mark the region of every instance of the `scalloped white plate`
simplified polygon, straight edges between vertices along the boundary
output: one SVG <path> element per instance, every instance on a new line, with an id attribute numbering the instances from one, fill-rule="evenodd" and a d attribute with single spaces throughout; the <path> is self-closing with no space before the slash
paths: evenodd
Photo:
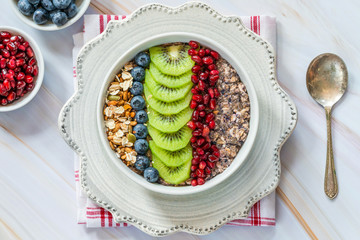
<path id="1" fill-rule="evenodd" d="M 275 190 L 280 178 L 280 163 L 279 152 L 283 144 L 295 128 L 297 117 L 296 107 L 288 96 L 281 88 L 276 80 L 274 51 L 270 44 L 246 28 L 238 17 L 227 17 L 220 14 L 207 5 L 199 2 L 189 2 L 175 9 L 158 4 L 147 5 L 137 10 L 125 20 L 110 22 L 105 32 L 84 46 L 77 59 L 78 90 L 62 109 L 59 118 L 59 128 L 64 139 L 79 155 L 81 159 L 80 181 L 84 192 L 99 205 L 112 212 L 115 220 L 127 222 L 152 236 L 162 236 L 181 231 L 197 234 L 208 234 L 232 220 L 247 217 L 250 209 L 257 201 Z M 184 195 L 160 193 L 152 190 L 133 180 L 119 168 L 102 140 L 103 136 L 98 130 L 98 115 L 96 107 L 102 94 L 101 90 L 108 74 L 117 72 L 121 65 L 138 52 L 150 46 L 145 44 L 159 44 L 165 41 L 188 40 L 189 36 L 195 40 L 211 39 L 220 48 L 216 49 L 235 67 L 247 88 L 254 88 L 258 102 L 258 130 L 251 150 L 238 169 L 218 184 L 210 188 Z M 135 51 L 129 51 L 135 45 L 141 46 Z M 148 39 L 157 39 L 155 42 Z"/>

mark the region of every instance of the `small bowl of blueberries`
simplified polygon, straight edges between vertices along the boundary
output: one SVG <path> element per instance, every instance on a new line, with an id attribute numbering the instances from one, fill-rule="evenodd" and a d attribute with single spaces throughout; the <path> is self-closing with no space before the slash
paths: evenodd
<path id="1" fill-rule="evenodd" d="M 26 23 L 32 27 L 40 30 L 49 31 L 53 31 L 63 29 L 71 25 L 77 21 L 85 12 L 90 4 L 90 0 L 12 0 L 12 4 L 15 12 L 17 16 Z"/>

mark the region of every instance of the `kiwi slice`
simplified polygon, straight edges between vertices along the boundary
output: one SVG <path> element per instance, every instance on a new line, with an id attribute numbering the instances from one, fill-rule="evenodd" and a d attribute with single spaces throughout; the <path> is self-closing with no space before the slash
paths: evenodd
<path id="1" fill-rule="evenodd" d="M 186 108 L 180 112 L 176 114 L 162 114 L 149 107 L 148 109 L 149 123 L 151 125 L 157 129 L 163 132 L 168 133 L 175 132 L 182 128 L 191 118 L 192 116 L 193 110 L 189 107 Z"/>
<path id="2" fill-rule="evenodd" d="M 186 125 L 176 132 L 172 133 L 164 133 L 160 131 L 153 127 L 149 124 L 148 127 L 148 132 L 151 137 L 156 144 L 158 146 L 166 150 L 173 151 L 179 150 L 183 148 L 189 143 L 190 139 L 192 136 L 192 130 Z"/>
<path id="3" fill-rule="evenodd" d="M 152 109 L 156 109 L 159 113 L 164 114 L 175 114 L 180 112 L 184 109 L 189 106 L 193 95 L 190 91 L 185 97 L 185 98 L 175 101 L 171 102 L 165 102 L 157 99 L 151 92 L 146 85 L 144 85 L 144 89 L 145 99 L 147 103 Z"/>
<path id="4" fill-rule="evenodd" d="M 149 49 L 151 61 L 153 62 L 162 73 L 175 76 L 178 76 L 188 71 L 194 66 L 194 62 L 188 54 L 188 50 L 190 49 L 190 46 L 183 44 L 176 44 L 178 45 L 172 44 L 174 45 L 159 46 L 153 47 Z"/>
<path id="5" fill-rule="evenodd" d="M 152 162 L 153 160 L 152 166 L 158 170 L 159 172 L 159 176 L 164 179 L 167 183 L 174 184 L 178 184 L 183 182 L 187 180 L 190 176 L 191 161 L 188 161 L 179 166 L 175 167 L 169 167 L 164 164 L 156 155 L 152 155 Z"/>
<path id="6" fill-rule="evenodd" d="M 159 83 L 167 87 L 171 88 L 175 88 L 180 87 L 187 84 L 191 82 L 192 70 L 188 71 L 181 75 L 177 76 L 167 75 L 163 73 L 157 68 L 155 64 L 151 63 L 150 62 L 150 66 L 149 71 L 146 72 L 146 75 L 150 73 L 154 80 Z"/>
<path id="7" fill-rule="evenodd" d="M 188 161 L 191 161 L 192 157 L 192 148 L 190 144 L 189 144 L 184 148 L 181 149 L 177 151 L 169 151 L 161 148 L 156 145 L 154 141 L 149 141 L 149 146 L 153 155 L 157 155 L 155 156 L 160 159 L 166 166 L 171 167 L 177 167 L 183 164 Z"/>
<path id="8" fill-rule="evenodd" d="M 190 91 L 192 87 L 192 82 L 189 83 L 181 87 L 177 88 L 169 88 L 163 85 L 158 83 L 152 78 L 151 74 L 146 74 L 145 81 L 145 83 L 148 88 L 156 98 L 162 101 L 166 102 L 170 102 L 179 100 L 185 97 Z"/>

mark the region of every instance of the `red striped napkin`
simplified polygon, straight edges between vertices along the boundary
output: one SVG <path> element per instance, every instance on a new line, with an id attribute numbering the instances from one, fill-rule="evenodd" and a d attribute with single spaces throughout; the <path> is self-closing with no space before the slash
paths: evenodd
<path id="1" fill-rule="evenodd" d="M 93 202 L 82 192 L 79 180 L 79 174 L 80 162 L 77 156 L 75 156 L 75 176 L 78 205 L 78 224 L 85 224 L 88 228 L 107 227 L 113 227 L 118 226 L 125 227 L 129 225 L 126 223 L 115 223 L 111 214 L 111 213 L 98 206 Z M 275 193 L 271 194 L 255 204 L 251 210 L 247 219 L 234 220 L 226 225 L 241 226 L 275 226 Z M 125 18 L 125 16 L 101 15 L 84 15 L 84 28 L 83 32 L 74 35 L 73 62 L 75 66 L 77 56 L 79 51 L 84 44 L 98 35 L 106 28 L 107 23 L 111 20 L 120 20 Z M 276 48 L 276 22 L 275 18 L 267 16 L 248 16 L 246 17 L 241 17 L 244 24 L 253 31 L 261 36 L 270 42 Z M 74 66 L 74 78 L 76 81 L 76 72 Z"/>

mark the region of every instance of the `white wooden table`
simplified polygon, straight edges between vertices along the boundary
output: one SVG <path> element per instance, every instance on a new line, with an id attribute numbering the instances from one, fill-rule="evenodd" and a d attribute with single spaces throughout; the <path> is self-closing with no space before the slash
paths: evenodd
<path id="1" fill-rule="evenodd" d="M 170 236 L 164 239 L 321 239 L 360 239 L 360 205 L 359 201 L 360 169 L 360 84 L 357 78 L 360 74 L 360 36 L 358 28 L 360 3 L 355 0 L 340 1 L 330 0 L 309 1 L 281 0 L 256 0 L 252 1 L 240 0 L 213 1 L 207 2 L 223 14 L 242 15 L 272 15 L 278 18 L 278 73 L 280 84 L 290 95 L 297 105 L 299 113 L 299 121 L 294 133 L 284 146 L 281 153 L 282 167 L 282 179 L 277 191 L 276 207 L 277 219 L 277 227 L 224 227 L 216 232 L 207 236 L 197 236 L 181 233 Z M 42 88 L 34 100 L 23 108 L 13 112 L 0 114 L 0 239 L 152 239 L 133 227 L 110 229 L 87 229 L 82 225 L 76 224 L 76 208 L 73 166 L 73 152 L 65 143 L 57 132 L 57 119 L 60 108 L 73 93 L 72 64 L 72 35 L 82 30 L 82 20 L 67 29 L 56 32 L 43 32 L 32 29 L 23 23 L 15 16 L 10 8 L 10 1 L 2 1 L 0 20 L 1 24 L 21 28 L 31 35 L 39 43 L 45 59 L 46 69 L 45 78 Z M 308 65 L 312 58 L 323 52 L 332 52 L 341 56 L 347 64 L 349 72 L 349 86 L 347 94 L 333 112 L 333 123 L 334 153 L 339 183 L 339 195 L 334 201 L 329 201 L 323 192 L 323 181 L 326 147 L 325 113 L 310 97 L 305 87 L 305 73 Z M 128 14 L 143 4 L 153 2 L 142 0 L 93 0 L 87 13 Z M 175 7 L 186 0 L 158 1 Z"/>

